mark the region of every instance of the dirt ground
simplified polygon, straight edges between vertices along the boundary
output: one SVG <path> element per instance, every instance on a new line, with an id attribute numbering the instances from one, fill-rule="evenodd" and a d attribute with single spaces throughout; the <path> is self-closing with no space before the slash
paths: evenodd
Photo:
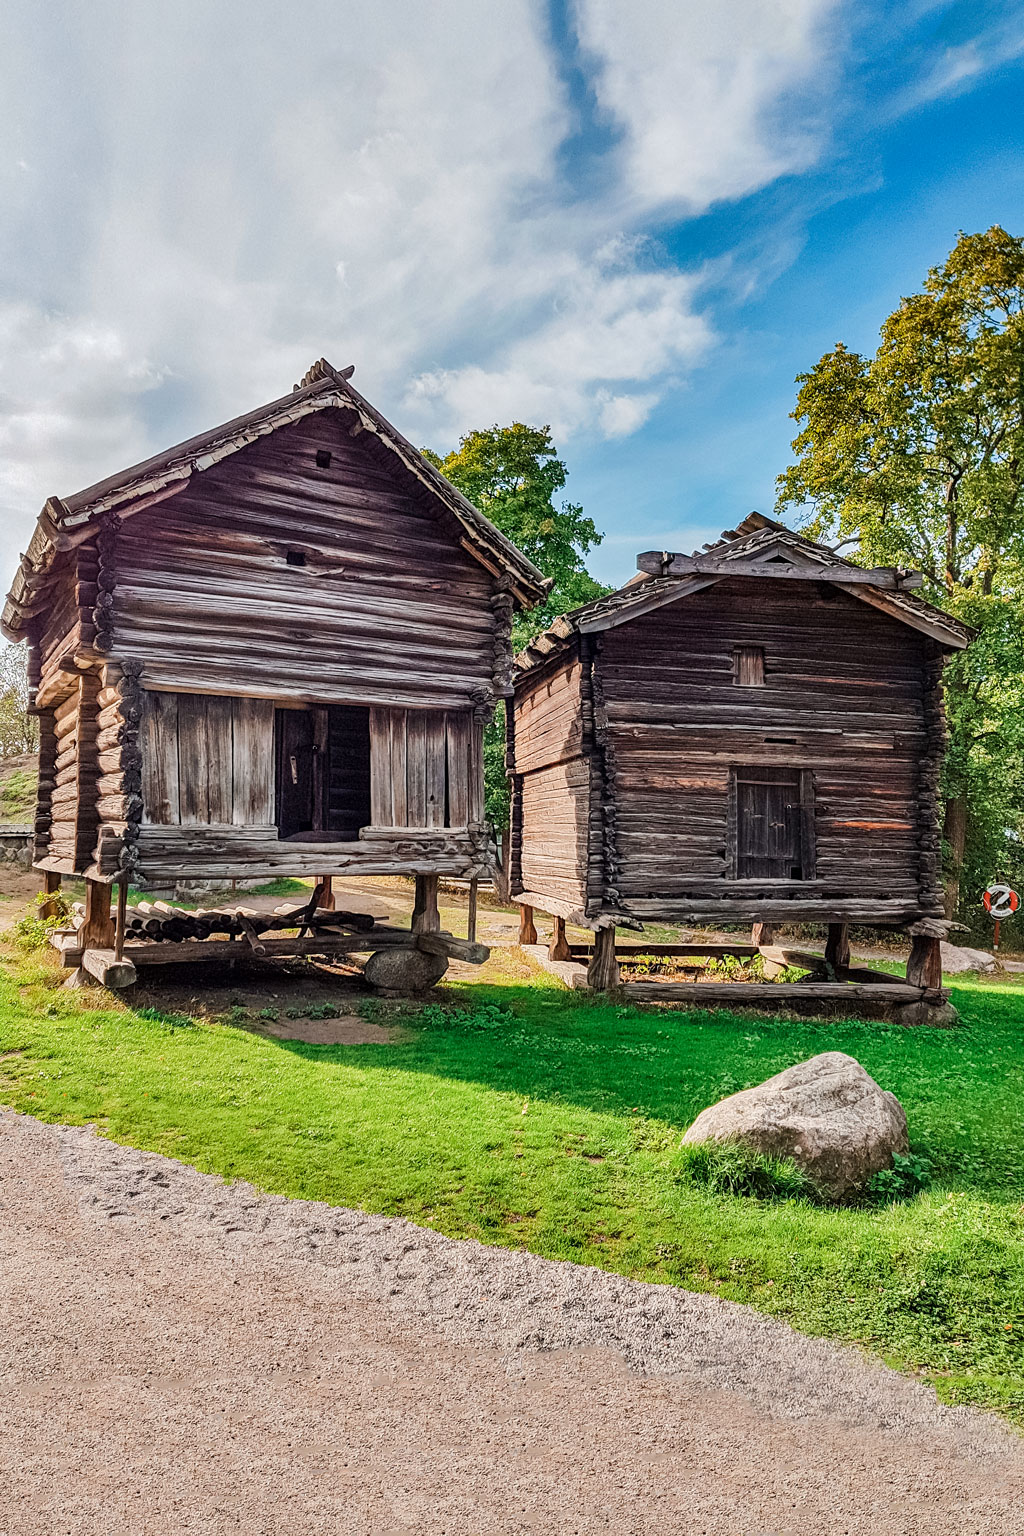
<path id="1" fill-rule="evenodd" d="M 926 1388 L 727 1302 L 445 1238 L 405 1222 L 256 1194 L 156 1156 L 118 1147 L 82 1129 L 52 1127 L 0 1110 L 0 1434 L 4 1443 L 0 1536 L 573 1536 L 1020 1536 L 1024 1503 L 1024 1445 L 987 1415 L 940 1408 Z"/>

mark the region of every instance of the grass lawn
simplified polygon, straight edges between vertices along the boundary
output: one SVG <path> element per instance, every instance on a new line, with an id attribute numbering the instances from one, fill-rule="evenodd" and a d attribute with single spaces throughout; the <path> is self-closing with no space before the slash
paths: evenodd
<path id="1" fill-rule="evenodd" d="M 0 1101 L 45 1120 L 95 1124 L 115 1141 L 163 1152 L 225 1177 L 244 1177 L 264 1189 L 408 1217 L 438 1230 L 722 1295 L 786 1319 L 806 1332 L 851 1341 L 934 1382 L 944 1399 L 995 1407 L 1024 1425 L 1024 988 L 1013 982 L 964 984 L 953 994 L 965 1023 L 952 1031 L 619 1007 L 563 991 L 547 976 L 524 982 L 521 965 L 506 985 L 452 984 L 444 1009 L 365 1004 L 381 1021 L 394 1015 L 409 1026 L 400 1044 L 329 1047 L 266 1038 L 247 1031 L 240 1009 L 220 1020 L 148 1016 L 98 994 L 66 993 L 50 955 L 24 955 L 7 944 L 0 982 Z M 900 1098 L 909 1116 L 912 1148 L 933 1160 L 936 1183 L 910 1203 L 833 1211 L 798 1200 L 767 1202 L 709 1193 L 680 1177 L 679 1137 L 701 1107 L 827 1048 L 848 1051 Z"/>

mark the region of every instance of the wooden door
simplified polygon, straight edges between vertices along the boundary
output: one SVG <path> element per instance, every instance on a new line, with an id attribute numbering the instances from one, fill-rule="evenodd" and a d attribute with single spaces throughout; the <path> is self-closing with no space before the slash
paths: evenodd
<path id="1" fill-rule="evenodd" d="M 276 820 L 281 839 L 322 830 L 324 826 L 324 761 L 325 711 L 317 710 L 278 709 L 276 714 Z"/>
<path id="2" fill-rule="evenodd" d="M 779 768 L 760 767 L 735 770 L 736 876 L 741 879 L 810 879 L 805 803 L 806 791 L 802 771 Z"/>

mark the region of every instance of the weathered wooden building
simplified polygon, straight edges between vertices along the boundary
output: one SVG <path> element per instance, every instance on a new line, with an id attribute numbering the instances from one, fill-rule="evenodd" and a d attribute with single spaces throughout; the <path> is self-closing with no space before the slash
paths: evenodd
<path id="1" fill-rule="evenodd" d="M 484 874 L 490 860 L 483 808 L 482 729 L 497 699 L 511 691 L 510 630 L 513 609 L 535 603 L 549 586 L 540 572 L 353 388 L 350 374 L 320 361 L 290 394 L 72 496 L 47 501 L 6 602 L 3 633 L 27 641 L 41 746 L 34 864 L 52 878 L 77 874 L 89 882 L 84 947 L 111 941 L 110 883 L 132 879 L 157 885 L 245 877 L 411 873 L 421 878 L 420 906 L 431 907 L 437 877 Z"/>
<path id="2" fill-rule="evenodd" d="M 555 952 L 569 952 L 559 934 L 567 917 L 598 931 L 590 973 L 597 986 L 615 981 L 614 928 L 653 922 L 768 924 L 791 920 L 830 924 L 830 973 L 846 954 L 846 924 L 924 927 L 917 935 L 914 975 L 925 965 L 933 988 L 941 910 L 938 778 L 945 736 L 941 675 L 946 654 L 967 645 L 970 631 L 914 594 L 921 577 L 895 570 L 864 570 L 757 513 L 693 557 L 657 552 L 639 557 L 640 574 L 623 588 L 559 620 L 518 659 L 508 758 L 512 781 L 512 889 L 519 894 L 527 940 L 533 937 L 532 907 L 556 916 Z"/>

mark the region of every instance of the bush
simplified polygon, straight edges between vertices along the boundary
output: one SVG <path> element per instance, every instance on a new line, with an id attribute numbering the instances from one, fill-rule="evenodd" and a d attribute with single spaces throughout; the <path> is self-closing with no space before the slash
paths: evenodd
<path id="1" fill-rule="evenodd" d="M 72 907 L 62 891 L 51 893 L 39 893 L 34 899 L 33 906 L 13 926 L 13 933 L 18 944 L 25 949 L 42 949 L 48 944 L 50 932 L 69 926 L 72 916 Z M 44 918 L 40 915 L 40 910 L 45 904 L 52 908 L 52 914 Z"/>
<path id="2" fill-rule="evenodd" d="M 812 1181 L 792 1160 L 760 1153 L 738 1142 L 708 1141 L 682 1147 L 677 1170 L 677 1177 L 714 1193 L 745 1196 L 760 1199 L 816 1199 L 817 1191 Z"/>
<path id="3" fill-rule="evenodd" d="M 927 1158 L 913 1154 L 906 1155 L 894 1154 L 893 1167 L 881 1170 L 872 1176 L 868 1186 L 868 1197 L 874 1203 L 885 1204 L 896 1201 L 913 1199 L 921 1191 L 931 1185 L 931 1163 Z"/>

